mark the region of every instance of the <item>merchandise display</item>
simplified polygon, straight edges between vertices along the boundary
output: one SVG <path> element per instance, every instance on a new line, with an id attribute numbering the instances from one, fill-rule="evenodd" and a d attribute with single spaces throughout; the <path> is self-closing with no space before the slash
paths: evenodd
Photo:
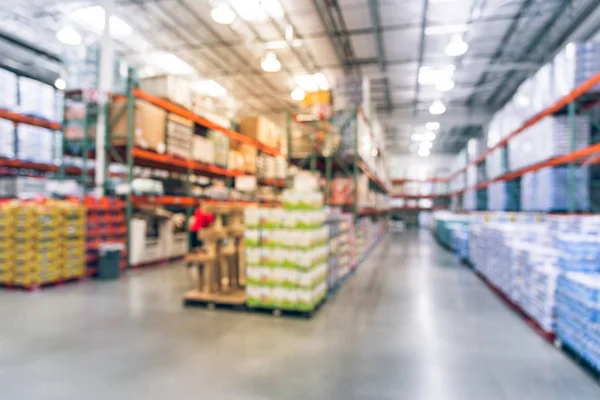
<path id="1" fill-rule="evenodd" d="M 86 274 L 85 261 L 85 209 L 81 204 L 64 201 L 30 202 L 13 201 L 3 204 L 1 213 L 2 223 L 8 235 L 2 237 L 3 249 L 11 248 L 5 252 L 1 275 L 3 284 L 27 288 L 34 288 L 46 284 L 82 277 Z"/>
<path id="2" fill-rule="evenodd" d="M 14 110 L 17 106 L 18 92 L 17 75 L 12 72 L 8 71 L 4 69 L 0 68 L 0 109 L 10 110 Z"/>
<path id="3" fill-rule="evenodd" d="M 292 310 L 309 311 L 314 309 L 325 297 L 327 290 L 327 270 L 329 229 L 325 224 L 326 215 L 323 206 L 323 198 L 321 193 L 310 191 L 285 190 L 284 196 L 283 210 L 254 208 L 247 208 L 245 212 L 245 230 L 247 277 L 246 285 L 247 303 L 250 307 L 265 307 Z"/>

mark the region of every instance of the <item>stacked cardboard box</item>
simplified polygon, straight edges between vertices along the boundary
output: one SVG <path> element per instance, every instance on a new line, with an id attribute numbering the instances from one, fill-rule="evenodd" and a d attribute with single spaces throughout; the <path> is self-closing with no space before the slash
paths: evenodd
<path id="1" fill-rule="evenodd" d="M 61 210 L 64 220 L 62 228 L 62 253 L 61 278 L 65 279 L 69 279 L 83 276 L 86 272 L 86 215 L 87 211 L 85 207 L 79 203 L 69 202 L 61 202 L 57 205 Z"/>
<path id="2" fill-rule="evenodd" d="M 167 118 L 165 135 L 166 139 L 166 149 L 167 153 L 176 156 L 187 159 L 190 158 L 192 147 L 192 140 L 194 125 L 192 121 L 174 114 L 169 114 Z"/>
<path id="3" fill-rule="evenodd" d="M 208 139 L 212 141 L 214 149 L 214 163 L 221 167 L 227 168 L 229 160 L 230 154 L 230 138 L 226 135 L 218 131 L 210 130 L 208 133 Z"/>
<path id="4" fill-rule="evenodd" d="M 0 119 L 0 157 L 9 158 L 14 158 L 16 154 L 15 139 L 15 126 L 12 121 Z"/>
<path id="5" fill-rule="evenodd" d="M 14 275 L 14 267 L 16 251 L 15 250 L 15 218 L 18 205 L 14 202 L 5 202 L 0 204 L 0 283 L 5 284 L 9 284 L 12 282 Z"/>
<path id="6" fill-rule="evenodd" d="M 240 120 L 240 133 L 268 146 L 272 147 L 280 150 L 282 142 L 282 135 L 281 130 L 274 123 L 262 116 L 243 116 Z"/>
<path id="7" fill-rule="evenodd" d="M 134 135 L 133 140 L 134 145 L 146 149 L 160 153 L 164 153 L 166 149 L 165 138 L 167 115 L 166 111 L 142 100 L 136 100 L 134 105 L 135 109 Z M 128 123 L 128 112 L 121 112 L 126 105 L 126 100 L 116 100 L 111 103 L 110 112 L 110 119 L 114 121 L 117 116 L 121 116 L 116 121 L 112 127 L 111 134 L 111 143 L 118 145 L 123 145 L 127 144 Z"/>
<path id="8" fill-rule="evenodd" d="M 172 102 L 180 105 L 187 109 L 192 109 L 192 97 L 189 80 L 183 77 L 168 75 L 161 75 L 142 79 L 140 82 L 140 88 L 143 90 L 156 96 L 164 98 Z"/>
<path id="9" fill-rule="evenodd" d="M 326 285 L 329 231 L 324 225 L 325 217 L 322 195 L 314 192 L 286 191 L 284 195 L 284 210 L 253 208 L 247 209 L 245 215 L 246 230 L 245 234 L 247 273 L 247 285 L 248 305 L 255 307 L 266 307 L 307 311 L 313 310 L 326 294 Z"/>
<path id="10" fill-rule="evenodd" d="M 61 119 L 57 113 L 57 98 L 54 87 L 39 81 L 24 77 L 19 77 L 18 81 L 19 89 L 19 112 L 24 114 L 33 115 L 45 119 L 53 121 L 57 121 Z"/>
<path id="11" fill-rule="evenodd" d="M 199 135 L 193 135 L 192 140 L 192 157 L 194 160 L 210 164 L 213 164 L 215 160 L 215 145 L 210 139 L 203 137 Z"/>
<path id="12" fill-rule="evenodd" d="M 17 104 L 17 76 L 13 73 L 4 69 L 0 69 L 0 109 L 14 110 Z"/>
<path id="13" fill-rule="evenodd" d="M 21 203 L 16 213 L 16 234 L 15 247 L 16 253 L 13 283 L 20 286 L 27 287 L 60 281 L 61 277 L 60 269 L 62 260 L 61 254 L 62 248 L 62 241 L 61 228 L 63 224 L 63 216 L 60 208 L 53 203 L 44 204 L 30 203 Z"/>

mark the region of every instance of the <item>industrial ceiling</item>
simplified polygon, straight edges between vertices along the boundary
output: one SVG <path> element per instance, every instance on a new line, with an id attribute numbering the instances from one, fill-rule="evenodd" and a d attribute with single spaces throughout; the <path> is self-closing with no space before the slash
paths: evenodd
<path id="1" fill-rule="evenodd" d="M 385 128 L 388 149 L 393 153 L 411 153 L 411 134 L 423 132 L 426 122 L 441 122 L 432 153 L 455 153 L 464 147 L 469 138 L 481 134 L 491 115 L 509 99 L 523 80 L 547 61 L 598 8 L 598 0 L 210 0 L 114 0 L 114 14 L 130 28 L 115 38 L 118 52 L 140 69 L 157 57 L 174 56 L 203 80 L 213 80 L 226 89 L 244 110 L 270 114 L 281 113 L 298 104 L 290 98 L 290 92 L 307 76 L 322 73 L 331 87 L 345 74 L 362 74 L 370 78 L 373 103 Z M 100 1 L 46 0 L 0 0 L 0 31 L 14 35 L 59 54 L 62 47 L 55 37 L 56 32 L 68 24 L 90 31 L 86 41 L 98 33 L 75 17 L 78 10 L 104 4 Z M 454 87 L 444 93 L 426 81 L 426 72 L 452 70 Z M 234 10 L 237 18 L 229 25 L 220 24 L 211 19 L 211 10 L 224 5 Z M 468 52 L 458 56 L 448 56 L 444 49 L 457 35 L 468 44 Z M 261 61 L 268 50 L 273 50 L 281 64 L 279 72 L 266 72 L 261 67 Z M 428 110 L 435 100 L 442 100 L 447 109 L 443 115 L 432 116 Z"/>

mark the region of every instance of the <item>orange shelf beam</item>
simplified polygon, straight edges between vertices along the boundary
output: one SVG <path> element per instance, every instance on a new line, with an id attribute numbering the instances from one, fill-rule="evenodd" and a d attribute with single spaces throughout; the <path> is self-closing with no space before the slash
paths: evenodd
<path id="1" fill-rule="evenodd" d="M 442 194 L 438 195 L 434 194 L 428 195 L 417 195 L 397 194 L 393 194 L 389 197 L 395 199 L 430 199 L 447 197 L 451 196 L 447 194 Z"/>
<path id="2" fill-rule="evenodd" d="M 433 183 L 446 182 L 446 179 L 442 178 L 431 178 L 427 179 L 394 179 L 391 181 L 393 185 L 399 185 L 407 183 Z"/>
<path id="3" fill-rule="evenodd" d="M 525 173 L 534 172 L 544 168 L 560 166 L 578 161 L 584 158 L 596 155 L 600 152 L 600 143 L 598 143 L 565 155 L 555 157 L 548 160 L 533 164 L 525 167 L 518 170 L 509 172 L 487 181 L 479 183 L 472 187 L 455 192 L 453 195 L 459 195 L 469 190 L 479 190 L 487 187 L 492 183 L 502 181 L 507 181 L 522 177 Z M 595 159 L 596 163 L 600 162 L 600 160 Z"/>
<path id="4" fill-rule="evenodd" d="M 184 108 L 171 102 L 156 96 L 154 96 L 138 89 L 134 89 L 133 93 L 135 97 L 142 99 L 165 110 L 192 121 L 207 128 L 221 132 L 229 137 L 233 140 L 250 145 L 267 154 L 275 156 L 283 156 L 283 153 L 269 146 L 267 146 L 253 139 L 236 132 L 223 127 Z"/>
<path id="5" fill-rule="evenodd" d="M 61 123 L 53 122 L 42 119 L 21 114 L 5 110 L 0 110 L 0 118 L 10 120 L 16 123 L 20 123 L 35 126 L 41 127 L 53 130 L 61 130 Z"/>
<path id="6" fill-rule="evenodd" d="M 161 165 L 166 169 L 170 167 L 174 167 L 177 169 L 190 169 L 196 172 L 205 173 L 221 176 L 232 177 L 245 175 L 245 172 L 231 170 L 213 165 L 175 157 L 165 154 L 160 154 L 156 153 L 136 147 L 133 147 L 132 152 L 135 159 L 142 160 Z"/>
<path id="7" fill-rule="evenodd" d="M 24 169 L 29 169 L 38 171 L 53 172 L 59 171 L 57 165 L 24 161 L 20 160 L 12 159 L 0 159 L 0 167 L 4 167 Z"/>
<path id="8" fill-rule="evenodd" d="M 600 73 L 598 73 L 575 89 L 570 93 L 559 100 L 556 103 L 540 112 L 528 120 L 519 128 L 504 138 L 494 146 L 490 148 L 476 159 L 470 162 L 464 167 L 452 174 L 446 181 L 449 181 L 461 173 L 466 171 L 469 166 L 479 164 L 490 154 L 494 151 L 507 145 L 509 141 L 544 118 L 552 115 L 563 109 L 597 85 L 600 83 Z"/>
<path id="9" fill-rule="evenodd" d="M 285 180 L 283 179 L 277 179 L 261 178 L 257 180 L 259 184 L 264 185 L 282 188 L 286 187 L 285 186 Z"/>

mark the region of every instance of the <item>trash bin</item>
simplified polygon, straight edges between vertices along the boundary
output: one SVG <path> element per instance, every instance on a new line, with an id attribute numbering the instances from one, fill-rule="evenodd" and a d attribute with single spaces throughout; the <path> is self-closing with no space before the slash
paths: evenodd
<path id="1" fill-rule="evenodd" d="M 118 279 L 120 275 L 120 261 L 121 253 L 124 248 L 124 245 L 120 243 L 104 243 L 99 246 L 99 260 L 97 272 L 97 279 L 110 280 Z"/>

